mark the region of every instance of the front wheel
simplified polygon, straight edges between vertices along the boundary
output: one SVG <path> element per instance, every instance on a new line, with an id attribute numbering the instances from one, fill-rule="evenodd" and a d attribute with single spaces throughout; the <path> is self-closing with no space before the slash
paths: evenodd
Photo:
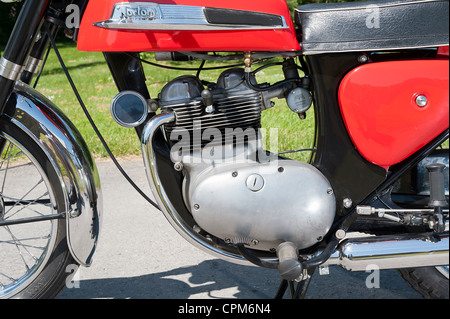
<path id="1" fill-rule="evenodd" d="M 18 127 L 3 119 L 0 123 L 0 148 L 1 152 L 0 165 L 0 298 L 53 298 L 64 288 L 67 278 L 79 267 L 71 255 L 67 245 L 66 234 L 66 221 L 62 213 L 66 212 L 66 202 L 64 192 L 57 174 L 49 159 L 39 146 L 26 134 Z"/>

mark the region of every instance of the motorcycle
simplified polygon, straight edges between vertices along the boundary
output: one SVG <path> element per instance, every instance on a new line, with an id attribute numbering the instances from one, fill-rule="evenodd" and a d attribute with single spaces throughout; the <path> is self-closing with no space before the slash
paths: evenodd
<path id="1" fill-rule="evenodd" d="M 293 298 L 304 298 L 313 272 L 337 265 L 351 271 L 363 271 L 373 264 L 379 269 L 398 269 L 404 279 L 426 298 L 448 298 L 448 216 L 449 59 L 448 0 L 387 0 L 303 5 L 296 9 L 293 20 L 285 0 L 236 1 L 162 0 L 121 2 L 117 0 L 29 0 L 24 3 L 0 61 L 0 135 L 2 155 L 0 171 L 0 296 L 6 298 L 53 298 L 65 287 L 68 265 L 91 266 L 97 245 L 103 216 L 101 186 L 95 162 L 80 132 L 53 102 L 31 86 L 32 79 L 39 77 L 50 47 L 54 50 L 84 112 L 117 165 L 121 169 L 93 122 L 54 41 L 59 28 L 75 41 L 80 51 L 102 51 L 119 93 L 111 99 L 111 114 L 118 124 L 135 130 L 141 142 L 146 173 L 156 202 L 137 188 L 148 201 L 160 210 L 182 237 L 206 252 L 234 263 L 277 269 L 282 281 L 276 297 L 281 298 L 289 286 Z M 312 106 L 315 123 L 314 145 L 310 148 L 290 151 L 311 153 L 307 163 L 286 158 L 285 153 L 269 150 L 262 141 L 261 113 L 273 107 L 275 98 L 285 100 L 290 110 L 303 120 Z M 150 97 L 143 69 L 143 52 L 153 52 L 157 61 L 203 61 L 195 75 L 183 75 L 168 82 L 157 97 Z M 205 61 L 229 62 L 215 83 L 199 79 Z M 283 80 L 272 84 L 259 82 L 257 74 L 268 67 L 277 68 Z M 14 177 L 25 171 L 27 179 Z"/>

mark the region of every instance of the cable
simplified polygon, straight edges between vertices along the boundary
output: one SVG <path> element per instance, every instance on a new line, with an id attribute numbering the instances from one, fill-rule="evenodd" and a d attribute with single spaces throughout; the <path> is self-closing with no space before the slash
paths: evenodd
<path id="1" fill-rule="evenodd" d="M 168 66 L 151 62 L 143 59 L 139 57 L 137 57 L 125 52 L 127 55 L 143 63 L 151 65 L 157 67 L 171 70 L 186 71 L 197 71 L 200 69 L 198 68 L 185 68 Z M 223 66 L 214 67 L 202 68 L 202 70 L 215 70 L 224 69 L 241 66 L 244 64 L 240 63 L 242 64 L 239 64 Z"/>
<path id="2" fill-rule="evenodd" d="M 125 178 L 135 189 L 138 193 L 154 207 L 160 210 L 159 206 L 154 202 L 137 186 L 120 165 L 111 151 L 103 137 L 95 124 L 86 107 L 66 67 L 57 47 L 48 27 L 44 23 L 44 27 L 49 37 L 52 46 L 54 50 L 73 91 L 79 103 L 91 125 L 101 142 L 104 147 L 116 166 Z"/>
<path id="3" fill-rule="evenodd" d="M 46 63 L 50 52 L 51 47 L 49 46 L 45 55 L 45 57 L 43 61 L 42 65 L 36 78 L 35 82 L 33 86 L 33 88 L 36 88 L 38 83 L 41 76 Z"/>
<path id="4" fill-rule="evenodd" d="M 200 76 L 201 71 L 204 69 L 204 66 L 206 62 L 206 60 L 203 60 L 197 71 L 196 77 L 199 78 Z"/>
<path id="5" fill-rule="evenodd" d="M 308 148 L 304 149 L 299 149 L 295 150 L 283 151 L 276 154 L 278 155 L 289 154 L 293 153 L 302 152 L 306 152 L 308 151 L 315 152 L 317 151 L 316 148 Z"/>
<path id="6" fill-rule="evenodd" d="M 281 81 L 269 86 L 261 88 L 262 87 L 256 86 L 252 83 L 251 84 L 250 74 L 251 73 L 247 72 L 245 74 L 245 80 L 248 86 L 252 89 L 258 92 L 263 92 L 277 88 L 285 85 L 291 83 L 300 81 L 300 79 L 289 79 Z"/>

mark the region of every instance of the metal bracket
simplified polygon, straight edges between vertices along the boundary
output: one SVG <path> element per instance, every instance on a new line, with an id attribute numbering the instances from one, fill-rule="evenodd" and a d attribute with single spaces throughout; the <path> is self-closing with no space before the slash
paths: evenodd
<path id="1" fill-rule="evenodd" d="M 0 60 L 0 76 L 10 80 L 15 81 L 19 79 L 21 74 L 24 67 L 24 66 L 14 63 L 2 57 Z"/>

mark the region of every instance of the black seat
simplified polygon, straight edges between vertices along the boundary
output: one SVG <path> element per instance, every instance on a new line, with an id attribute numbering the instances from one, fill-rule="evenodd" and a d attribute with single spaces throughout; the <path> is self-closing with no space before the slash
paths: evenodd
<path id="1" fill-rule="evenodd" d="M 364 1 L 340 3 L 311 4 L 302 6 L 296 9 L 295 19 L 302 32 L 302 49 L 304 54 L 312 54 L 355 51 L 371 51 L 443 46 L 449 44 L 449 0 L 380 0 L 378 1 Z"/>

